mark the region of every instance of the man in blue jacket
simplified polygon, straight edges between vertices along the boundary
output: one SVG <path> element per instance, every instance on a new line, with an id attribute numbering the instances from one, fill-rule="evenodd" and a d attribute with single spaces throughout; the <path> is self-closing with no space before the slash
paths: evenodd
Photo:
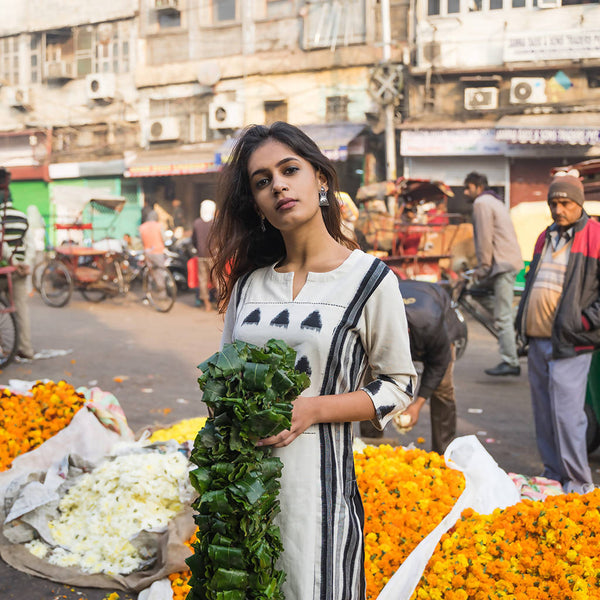
<path id="1" fill-rule="evenodd" d="M 587 420 L 584 410 L 587 377 L 593 350 L 600 347 L 600 223 L 592 220 L 583 209 L 584 191 L 581 181 L 574 175 L 555 176 L 549 187 L 548 202 L 554 223 L 541 234 L 537 241 L 517 316 L 517 330 L 529 343 L 528 369 L 538 449 L 544 465 L 544 476 L 561 482 L 566 492 L 585 493 L 594 487 L 587 456 L 586 439 Z"/>

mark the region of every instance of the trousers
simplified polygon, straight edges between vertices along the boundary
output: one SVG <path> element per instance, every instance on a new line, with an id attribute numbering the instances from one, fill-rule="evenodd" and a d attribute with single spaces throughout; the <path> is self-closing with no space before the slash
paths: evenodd
<path id="1" fill-rule="evenodd" d="M 537 446 L 544 465 L 544 476 L 559 481 L 566 492 L 585 493 L 593 488 L 592 476 L 588 461 L 586 441 L 587 419 L 584 409 L 588 372 L 592 357 L 591 353 L 563 359 L 552 359 L 552 346 L 550 338 L 529 338 L 528 371 L 535 425 Z"/>
<path id="2" fill-rule="evenodd" d="M 493 314 L 494 322 L 495 326 L 499 332 L 498 339 L 499 350 L 502 361 L 507 363 L 512 366 L 519 366 L 519 362 L 516 345 L 516 333 L 514 327 L 514 312 L 513 308 L 514 288 L 517 273 L 514 271 L 497 274 L 494 278 L 492 283 L 493 289 L 493 297 L 482 297 L 479 301 L 487 310 Z"/>
<path id="3" fill-rule="evenodd" d="M 452 358 L 445 372 L 441 382 L 431 395 L 430 402 L 430 411 L 432 442 L 432 451 L 443 454 L 449 444 L 454 438 L 456 434 L 457 420 L 455 392 L 453 378 L 453 374 L 455 359 L 455 353 L 454 346 L 452 346 Z"/>

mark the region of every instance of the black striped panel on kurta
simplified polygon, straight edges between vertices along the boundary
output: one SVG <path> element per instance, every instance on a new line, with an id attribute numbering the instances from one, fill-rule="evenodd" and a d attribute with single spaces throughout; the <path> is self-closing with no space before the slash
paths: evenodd
<path id="1" fill-rule="evenodd" d="M 333 429 L 329 423 L 319 425 L 320 437 L 322 510 L 322 541 L 320 567 L 320 591 L 319 600 L 353 600 L 351 590 L 356 588 L 356 577 L 360 576 L 360 598 L 365 598 L 364 551 L 362 540 L 362 531 L 364 520 L 364 513 L 360 496 L 355 481 L 351 424 L 345 424 L 343 440 L 333 440 Z M 366 303 L 390 270 L 383 262 L 375 260 L 361 282 L 355 295 L 349 304 L 340 323 L 333 334 L 321 391 L 321 395 L 332 395 L 346 390 L 337 390 L 340 371 L 346 370 L 353 375 L 353 384 L 358 385 L 357 376 L 364 371 L 366 360 L 365 352 L 361 345 L 355 343 L 350 333 L 357 325 Z M 346 494 L 352 523 L 333 521 L 338 494 Z M 334 464 L 336 442 L 343 445 L 343 465 Z M 339 481 L 352 482 L 353 490 L 338 490 Z M 353 356 L 350 363 L 346 360 L 348 355 Z M 335 567 L 338 571 L 337 580 L 334 565 L 338 561 Z"/>

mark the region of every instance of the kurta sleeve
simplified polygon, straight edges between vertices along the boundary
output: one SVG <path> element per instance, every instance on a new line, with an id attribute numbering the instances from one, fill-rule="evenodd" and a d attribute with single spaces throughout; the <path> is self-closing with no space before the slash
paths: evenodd
<path id="1" fill-rule="evenodd" d="M 373 379 L 362 388 L 371 398 L 375 407 L 376 415 L 372 422 L 376 428 L 382 430 L 395 413 L 403 410 L 412 402 L 417 380 L 416 372 L 411 357 L 407 321 L 401 293 L 398 287 L 397 279 L 390 270 L 367 302 L 364 309 L 361 337 L 368 359 L 371 374 Z"/>

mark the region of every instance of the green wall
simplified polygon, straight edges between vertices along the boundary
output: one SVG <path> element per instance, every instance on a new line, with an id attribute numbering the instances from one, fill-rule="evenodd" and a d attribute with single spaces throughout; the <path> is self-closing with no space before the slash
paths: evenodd
<path id="1" fill-rule="evenodd" d="M 125 197 L 127 201 L 120 214 L 101 207 L 93 210 L 88 206 L 83 213 L 82 222 L 93 224 L 92 236 L 95 241 L 108 237 L 121 239 L 126 232 L 137 236 L 141 215 L 141 209 L 137 184 L 117 177 L 99 177 L 97 178 L 89 178 L 57 180 L 50 183 L 50 197 L 52 193 L 52 189 L 55 185 L 86 188 L 97 188 L 108 194 Z M 55 212 L 52 216 L 52 224 L 55 220 Z"/>
<path id="2" fill-rule="evenodd" d="M 17 209 L 26 213 L 27 206 L 36 205 L 47 224 L 50 211 L 50 205 L 48 184 L 43 181 L 36 180 L 32 181 L 11 181 L 10 188 L 14 206 Z"/>

